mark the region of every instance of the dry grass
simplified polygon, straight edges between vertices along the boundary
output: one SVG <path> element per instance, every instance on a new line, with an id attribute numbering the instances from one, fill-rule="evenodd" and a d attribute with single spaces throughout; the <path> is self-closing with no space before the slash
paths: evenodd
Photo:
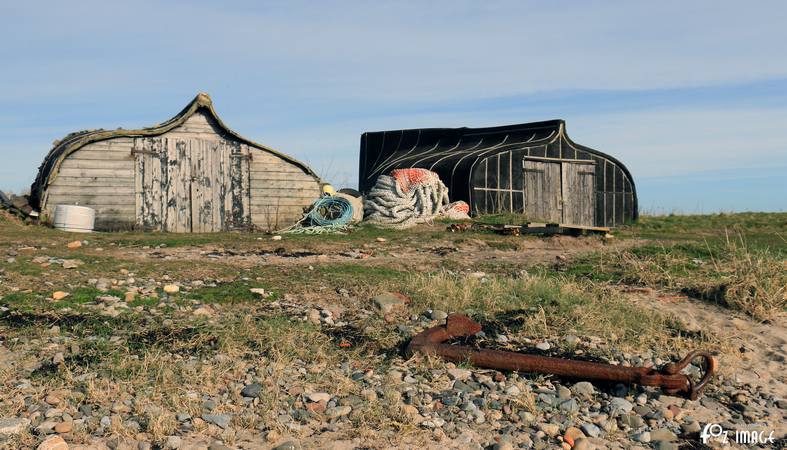
<path id="1" fill-rule="evenodd" d="M 742 311 L 759 320 L 772 320 L 784 312 L 787 306 L 787 267 L 784 260 L 767 250 L 754 251 L 749 248 L 742 234 L 738 233 L 735 237 L 726 236 L 726 241 L 719 254 L 713 255 L 711 259 L 714 271 L 720 275 L 721 281 L 705 287 L 705 292 L 715 293 L 714 298 L 731 307 Z"/>
<path id="2" fill-rule="evenodd" d="M 415 309 L 427 308 L 466 313 L 484 323 L 498 324 L 508 329 L 509 334 L 535 339 L 572 333 L 598 337 L 616 343 L 617 348 L 648 349 L 665 352 L 673 352 L 695 344 L 691 339 L 715 340 L 709 335 L 687 339 L 679 320 L 635 305 L 615 290 L 602 283 L 543 275 L 525 275 L 517 278 L 496 276 L 480 279 L 475 277 L 442 272 L 435 275 L 415 275 L 411 283 Z"/>
<path id="3" fill-rule="evenodd" d="M 596 280 L 672 289 L 700 298 L 712 301 L 743 312 L 760 321 L 773 320 L 786 312 L 787 301 L 785 260 L 779 250 L 768 247 L 751 247 L 740 232 L 732 234 L 725 232 L 724 239 L 713 244 L 708 242 L 700 243 L 644 246 L 628 250 L 598 255 L 578 264 L 569 270 L 571 274 Z"/>

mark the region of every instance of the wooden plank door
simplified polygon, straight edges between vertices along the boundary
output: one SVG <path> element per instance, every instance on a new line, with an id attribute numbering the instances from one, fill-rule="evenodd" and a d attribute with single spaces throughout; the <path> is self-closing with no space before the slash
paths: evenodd
<path id="1" fill-rule="evenodd" d="M 249 166 L 250 162 L 250 152 L 248 146 L 233 142 L 195 139 L 190 140 L 166 138 L 140 138 L 135 140 L 133 150 L 136 166 L 135 186 L 136 202 L 136 222 L 141 228 L 173 232 L 215 232 L 248 227 L 251 223 Z"/>
<path id="2" fill-rule="evenodd" d="M 191 200 L 192 232 L 216 232 L 247 227 L 251 222 L 249 203 L 250 199 L 249 180 L 249 150 L 247 146 L 225 141 L 216 141 L 196 140 L 191 142 Z"/>
<path id="3" fill-rule="evenodd" d="M 162 230 L 165 200 L 164 191 L 167 180 L 166 163 L 167 155 L 165 138 L 139 138 L 134 140 L 131 153 L 135 156 L 135 194 L 136 226 L 144 230 Z"/>
<path id="4" fill-rule="evenodd" d="M 595 164 L 576 162 L 562 162 L 562 169 L 563 223 L 573 225 L 594 226 L 595 196 L 594 188 Z"/>
<path id="5" fill-rule="evenodd" d="M 523 166 L 524 178 L 524 212 L 531 221 L 542 221 L 548 223 L 560 223 L 562 217 L 561 197 L 562 193 L 561 184 L 561 166 L 559 162 L 550 162 L 531 160 L 524 160 Z"/>
<path id="6" fill-rule="evenodd" d="M 187 140 L 170 138 L 165 140 L 167 156 L 165 169 L 166 177 L 166 183 L 163 190 L 163 194 L 165 201 L 164 208 L 164 219 L 162 225 L 162 231 L 175 232 L 192 232 L 192 219 L 191 184 L 192 180 L 191 159 L 191 142 Z"/>

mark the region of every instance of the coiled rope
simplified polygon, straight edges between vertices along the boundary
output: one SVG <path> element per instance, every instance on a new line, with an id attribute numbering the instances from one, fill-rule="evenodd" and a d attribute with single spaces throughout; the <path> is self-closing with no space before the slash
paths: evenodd
<path id="1" fill-rule="evenodd" d="M 319 199 L 313 203 L 311 211 L 306 216 L 314 226 L 328 226 L 345 225 L 351 221 L 353 214 L 353 208 L 349 201 L 340 197 L 326 196 Z"/>
<path id="2" fill-rule="evenodd" d="M 340 197 L 324 196 L 315 201 L 311 206 L 309 212 L 305 214 L 303 218 L 290 227 L 280 231 L 281 233 L 296 234 L 319 234 L 335 232 L 343 232 L 349 230 L 349 224 L 353 216 L 353 208 L 350 202 L 346 199 Z"/>

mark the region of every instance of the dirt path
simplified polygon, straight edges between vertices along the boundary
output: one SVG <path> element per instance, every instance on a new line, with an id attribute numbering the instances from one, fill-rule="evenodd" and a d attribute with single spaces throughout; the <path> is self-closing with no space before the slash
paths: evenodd
<path id="1" fill-rule="evenodd" d="M 362 260 L 368 264 L 389 266 L 404 261 L 409 265 L 420 265 L 433 266 L 435 262 L 447 261 L 460 267 L 467 268 L 485 264 L 518 265 L 550 264 L 559 260 L 564 261 L 601 249 L 614 250 L 629 248 L 641 244 L 640 240 L 607 240 L 592 236 L 588 237 L 557 236 L 540 239 L 523 238 L 506 241 L 503 249 L 499 243 L 486 241 L 468 233 L 455 240 L 429 240 L 427 246 L 422 242 L 393 243 L 376 241 L 359 244 L 335 243 L 304 246 L 286 240 L 260 243 L 256 248 L 235 249 L 218 246 L 196 246 L 146 249 L 142 248 L 128 248 L 114 249 L 107 253 L 120 258 L 138 260 L 158 259 L 188 261 L 213 261 L 240 267 L 306 265 L 325 263 L 350 263 Z"/>

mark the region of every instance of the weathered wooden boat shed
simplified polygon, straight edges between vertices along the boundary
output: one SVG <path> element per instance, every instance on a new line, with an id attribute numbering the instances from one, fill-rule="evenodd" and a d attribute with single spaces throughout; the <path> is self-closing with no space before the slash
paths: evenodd
<path id="1" fill-rule="evenodd" d="M 560 223 L 583 226 L 612 227 L 638 218 L 638 210 L 635 184 L 627 168 L 614 158 L 599 151 L 574 143 L 566 134 L 563 119 L 540 122 L 487 128 L 428 128 L 364 133 L 361 138 L 359 182 L 360 192 L 367 192 L 373 187 L 378 176 L 399 168 L 425 168 L 436 172 L 449 189 L 451 201 L 464 200 L 470 205 L 472 214 L 521 213 L 534 222 Z"/>
<path id="2" fill-rule="evenodd" d="M 264 229 L 274 229 L 291 224 L 301 218 L 304 208 L 320 196 L 321 180 L 309 167 L 291 157 L 242 137 L 227 127 L 217 115 L 208 94 L 200 93 L 175 117 L 159 125 L 139 130 L 97 130 L 72 133 L 56 143 L 46 157 L 31 188 L 31 204 L 51 218 L 55 205 L 63 204 L 87 206 L 96 209 L 96 229 L 105 230 L 133 228 L 174 232 L 212 232 L 247 228 L 254 225 Z"/>

